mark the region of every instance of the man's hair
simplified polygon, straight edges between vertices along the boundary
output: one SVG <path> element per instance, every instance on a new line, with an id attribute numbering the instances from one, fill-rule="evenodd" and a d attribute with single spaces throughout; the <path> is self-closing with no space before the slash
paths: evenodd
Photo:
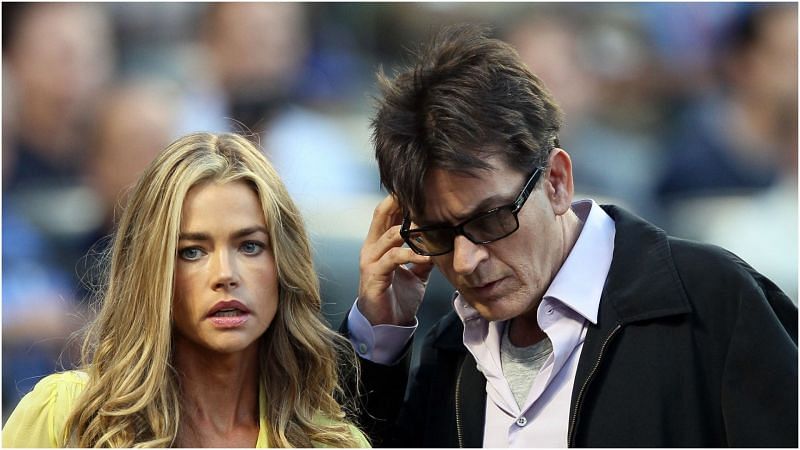
<path id="1" fill-rule="evenodd" d="M 488 158 L 498 156 L 509 167 L 525 172 L 546 165 L 550 151 L 557 145 L 557 134 L 562 124 L 562 112 L 539 78 L 532 73 L 509 44 L 490 37 L 488 27 L 467 24 L 446 27 L 417 52 L 415 62 L 390 79 L 380 70 L 377 76 L 381 92 L 375 116 L 371 123 L 373 141 L 383 186 L 398 199 L 404 209 L 420 213 L 424 211 L 424 180 L 428 170 L 434 168 L 475 175 L 477 171 L 491 169 Z"/>

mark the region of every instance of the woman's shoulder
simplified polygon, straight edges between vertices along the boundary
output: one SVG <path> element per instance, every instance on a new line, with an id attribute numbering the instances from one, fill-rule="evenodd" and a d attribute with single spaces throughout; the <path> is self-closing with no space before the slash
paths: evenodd
<path id="1" fill-rule="evenodd" d="M 76 370 L 52 374 L 44 378 L 37 383 L 34 388 L 26 397 L 30 396 L 34 400 L 40 404 L 44 403 L 49 405 L 54 408 L 71 407 L 75 400 L 85 388 L 89 378 L 87 372 Z"/>
<path id="2" fill-rule="evenodd" d="M 3 447 L 26 447 L 63 446 L 65 422 L 77 398 L 85 387 L 89 377 L 84 371 L 67 371 L 50 375 L 44 378 L 37 383 L 32 391 L 25 395 L 9 417 L 3 430 Z"/>
<path id="3" fill-rule="evenodd" d="M 84 387 L 88 381 L 89 377 L 85 371 L 79 370 L 73 370 L 69 371 L 59 372 L 47 376 L 38 382 L 35 388 L 56 388 L 65 386 Z"/>
<path id="4" fill-rule="evenodd" d="M 349 432 L 357 443 L 353 448 L 371 448 L 371 445 L 365 434 L 357 427 L 351 423 L 346 423 Z M 314 420 L 318 425 L 339 425 L 343 423 L 339 420 L 336 420 L 321 414 L 315 417 Z M 328 447 L 328 446 L 320 443 L 314 442 L 314 447 Z"/>
<path id="5" fill-rule="evenodd" d="M 359 443 L 358 448 L 371 448 L 371 445 L 365 434 L 357 427 L 353 424 L 349 424 L 350 431 L 358 442 Z"/>

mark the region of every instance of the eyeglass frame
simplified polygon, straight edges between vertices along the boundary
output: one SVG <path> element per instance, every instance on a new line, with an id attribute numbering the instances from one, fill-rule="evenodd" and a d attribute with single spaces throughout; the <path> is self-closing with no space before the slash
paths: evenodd
<path id="1" fill-rule="evenodd" d="M 411 221 L 409 212 L 405 214 L 400 230 L 400 234 L 406 244 L 417 254 L 428 256 L 439 256 L 452 252 L 455 247 L 454 241 L 457 236 L 463 236 L 473 243 L 479 245 L 486 244 L 500 240 L 507 237 L 516 232 L 519 228 L 519 222 L 518 215 L 527 200 L 531 195 L 545 168 L 540 166 L 534 170 L 521 191 L 513 202 L 475 214 L 456 225 L 450 226 L 434 225 L 411 229 L 410 227 Z M 501 209 L 510 207 L 516 223 L 515 229 L 497 238 L 488 240 L 476 241 L 464 231 L 464 227 L 469 223 L 495 213 Z M 455 229 L 454 238 L 449 250 L 438 253 L 434 253 L 424 252 L 411 242 L 410 235 L 413 232 L 423 232 L 433 230 L 443 230 L 446 229 Z"/>

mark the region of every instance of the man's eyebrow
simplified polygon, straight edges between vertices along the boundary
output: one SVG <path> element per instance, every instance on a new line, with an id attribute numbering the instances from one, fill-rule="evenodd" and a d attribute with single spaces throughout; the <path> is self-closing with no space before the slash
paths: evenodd
<path id="1" fill-rule="evenodd" d="M 508 194 L 497 193 L 484 199 L 469 210 L 463 213 L 454 216 L 452 222 L 426 222 L 413 220 L 418 226 L 451 226 L 460 223 L 473 216 L 491 209 L 506 205 L 514 201 L 514 199 L 508 200 Z"/>
<path id="2" fill-rule="evenodd" d="M 269 234 L 264 226 L 257 225 L 255 226 L 244 228 L 236 231 L 230 236 L 233 238 L 239 238 L 260 232 L 265 234 Z M 207 233 L 201 232 L 181 232 L 179 235 L 179 240 L 203 241 L 207 241 L 211 240 L 211 236 Z"/>

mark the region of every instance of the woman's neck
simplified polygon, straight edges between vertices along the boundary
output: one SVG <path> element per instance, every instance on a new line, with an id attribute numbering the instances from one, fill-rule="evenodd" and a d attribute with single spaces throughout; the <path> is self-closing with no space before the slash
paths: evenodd
<path id="1" fill-rule="evenodd" d="M 257 343 L 241 352 L 233 354 L 219 354 L 200 347 L 176 337 L 174 362 L 180 383 L 181 407 L 181 421 L 178 442 L 178 446 L 207 447 L 218 443 L 225 447 L 246 446 L 252 447 L 256 441 L 259 428 L 258 347 Z"/>

